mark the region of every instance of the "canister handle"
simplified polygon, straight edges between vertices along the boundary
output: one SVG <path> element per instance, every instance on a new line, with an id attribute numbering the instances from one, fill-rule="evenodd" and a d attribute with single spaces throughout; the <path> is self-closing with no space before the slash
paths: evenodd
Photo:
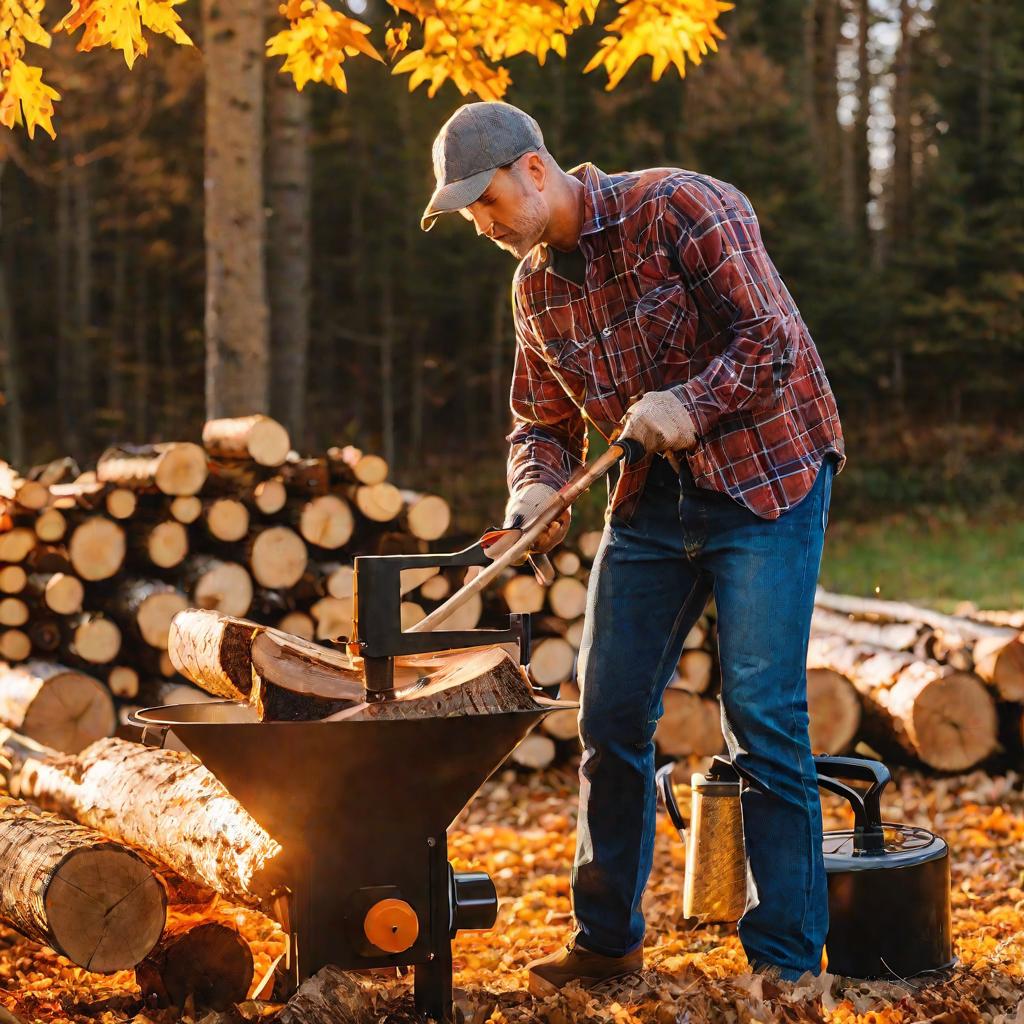
<path id="1" fill-rule="evenodd" d="M 659 769 L 656 774 L 656 784 L 666 808 L 670 819 L 675 827 L 681 832 L 686 832 L 686 824 L 677 805 L 671 784 L 671 776 L 677 762 L 672 761 L 666 764 Z"/>
<path id="2" fill-rule="evenodd" d="M 818 755 L 814 759 L 818 777 L 817 782 L 819 787 L 841 796 L 851 804 L 855 818 L 854 845 L 856 850 L 875 851 L 882 849 L 885 841 L 881 818 L 880 797 L 882 790 L 891 780 L 891 773 L 881 761 L 859 758 L 825 755 Z M 859 790 L 843 783 L 838 779 L 850 779 L 869 782 L 867 789 Z"/>

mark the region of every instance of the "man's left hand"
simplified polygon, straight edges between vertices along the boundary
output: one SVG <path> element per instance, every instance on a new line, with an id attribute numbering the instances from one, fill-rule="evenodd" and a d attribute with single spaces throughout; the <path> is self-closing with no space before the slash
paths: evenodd
<path id="1" fill-rule="evenodd" d="M 683 403 L 669 391 L 652 391 L 645 394 L 629 408 L 623 419 L 623 428 L 619 436 L 639 440 L 647 452 L 669 452 L 692 449 L 697 441 L 693 422 Z"/>

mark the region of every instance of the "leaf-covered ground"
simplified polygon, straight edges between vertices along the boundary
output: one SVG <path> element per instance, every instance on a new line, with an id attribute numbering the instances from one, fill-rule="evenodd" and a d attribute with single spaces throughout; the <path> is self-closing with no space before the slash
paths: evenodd
<path id="1" fill-rule="evenodd" d="M 950 779 L 899 771 L 882 805 L 886 819 L 922 825 L 942 834 L 951 845 L 956 968 L 945 977 L 905 982 L 857 982 L 828 974 L 778 986 L 751 974 L 734 929 L 716 926 L 687 931 L 679 920 L 684 848 L 666 818 L 660 815 L 654 868 L 645 901 L 649 925 L 644 973 L 588 993 L 574 987 L 542 1000 L 528 994 L 525 963 L 559 946 L 571 928 L 568 871 L 572 860 L 577 789 L 574 766 L 532 775 L 504 772 L 487 784 L 450 832 L 450 851 L 456 869 L 484 869 L 493 876 L 500 896 L 499 920 L 491 932 L 460 933 L 454 944 L 458 1006 L 470 1024 L 567 1024 L 572 1021 L 668 1024 L 711 1021 L 821 1021 L 830 1024 L 908 1024 L 913 1021 L 1024 1024 L 1024 793 L 1019 773 L 992 776 L 979 772 Z M 130 973 L 99 980 L 9 933 L 0 954 L 0 1004 L 26 1021 L 171 1022 L 173 1014 L 143 1014 Z M 382 972 L 357 978 L 372 999 L 365 1012 L 366 1023 L 405 1024 L 412 1021 L 412 973 L 397 978 Z M 252 1004 L 218 1020 L 271 1018 L 273 1007 Z M 825 827 L 848 827 L 848 811 L 828 797 Z M 681 806 L 688 804 L 688 789 L 679 787 Z"/>

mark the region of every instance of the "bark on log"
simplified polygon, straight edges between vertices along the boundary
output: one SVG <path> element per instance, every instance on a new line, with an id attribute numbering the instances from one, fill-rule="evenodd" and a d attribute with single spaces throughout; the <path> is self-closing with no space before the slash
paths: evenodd
<path id="1" fill-rule="evenodd" d="M 112 698 L 104 685 L 96 679 L 52 662 L 35 660 L 19 666 L 0 663 L 0 722 L 40 743 L 63 752 L 76 753 L 98 739 L 112 735 L 117 724 Z"/>
<path id="2" fill-rule="evenodd" d="M 133 578 L 125 578 L 120 584 L 111 604 L 112 610 L 120 619 L 123 626 L 129 627 L 148 645 L 159 650 L 167 650 L 170 625 L 175 615 L 186 608 L 188 603 L 184 595 L 171 585 L 162 581 Z"/>
<path id="3" fill-rule="evenodd" d="M 328 493 L 330 486 L 330 478 L 327 461 L 320 458 L 303 458 L 294 452 L 290 452 L 287 461 L 281 468 L 280 474 L 290 493 L 306 498 Z"/>
<path id="4" fill-rule="evenodd" d="M 813 753 L 842 754 L 850 748 L 857 736 L 861 722 L 861 702 L 856 688 L 846 676 L 827 668 L 812 668 L 807 671 L 807 697 L 809 716 L 809 732 Z"/>
<path id="5" fill-rule="evenodd" d="M 28 624 L 27 630 L 33 649 L 40 654 L 52 654 L 61 646 L 62 632 L 60 621 L 56 618 L 43 616 L 36 613 Z"/>
<path id="6" fill-rule="evenodd" d="M 234 927 L 222 921 L 206 921 L 187 918 L 169 923 L 154 950 L 136 967 L 136 979 L 147 1006 L 182 1010 L 190 999 L 195 1007 L 223 1011 L 247 998 L 253 978 L 253 956 L 246 941 Z"/>
<path id="7" fill-rule="evenodd" d="M 93 830 L 36 810 L 17 800 L 0 796 L 0 917 L 9 925 L 29 938 L 41 942 L 86 970 L 105 974 L 134 967 L 150 952 L 163 930 L 166 914 L 166 899 L 162 884 L 138 854 L 112 842 Z"/>
<path id="8" fill-rule="evenodd" d="M 965 771 L 994 752 L 997 740 L 997 719 L 994 699 L 983 683 L 974 676 L 935 663 L 918 660 L 911 654 L 851 643 L 840 637 L 812 637 L 808 657 L 809 668 L 830 668 L 848 677 L 865 699 L 866 721 L 879 741 L 899 748 L 941 771 Z"/>
<path id="9" fill-rule="evenodd" d="M 268 467 L 276 467 L 284 463 L 291 446 L 288 432 L 282 424 L 267 416 L 258 414 L 249 416 L 208 420 L 204 426 L 202 436 L 204 446 L 212 456 L 231 458 L 250 458 L 260 465 Z"/>
<path id="10" fill-rule="evenodd" d="M 374 1019 L 376 1012 L 376 1001 L 368 983 L 361 984 L 357 975 L 344 972 L 335 966 L 327 966 L 303 983 L 284 1008 L 279 1018 L 280 1024 L 363 1024 Z"/>
<path id="11" fill-rule="evenodd" d="M 73 530 L 68 545 L 68 559 L 77 576 L 86 581 L 108 580 L 119 572 L 124 562 L 126 546 L 124 529 L 119 525 L 103 516 L 93 516 L 84 520 Z"/>
<path id="12" fill-rule="evenodd" d="M 177 614 L 172 620 L 167 651 L 176 670 L 207 692 L 229 700 L 248 701 L 253 688 L 252 662 L 250 651 L 251 642 L 261 627 L 254 623 L 205 610 L 189 609 Z"/>
<path id="13" fill-rule="evenodd" d="M 99 481 L 137 489 L 154 489 L 171 496 L 196 495 L 207 478 L 207 454 L 200 446 L 187 442 L 171 442 L 156 445 L 130 446 L 107 449 L 97 462 L 96 476 Z"/>
<path id="14" fill-rule="evenodd" d="M 857 619 L 845 614 L 833 612 L 824 607 L 816 607 L 812 617 L 812 629 L 816 634 L 841 636 L 854 643 L 865 643 L 894 650 L 911 650 L 921 634 L 921 623 L 893 622 L 881 623 Z"/>
<path id="15" fill-rule="evenodd" d="M 225 896 L 245 902 L 266 894 L 269 882 L 268 867 L 281 848 L 206 768 L 185 752 L 147 747 L 112 737 L 95 743 L 76 756 L 51 756 L 16 760 L 9 779 L 12 793 L 94 829 L 111 838 L 148 853 L 189 881 L 202 884 Z"/>

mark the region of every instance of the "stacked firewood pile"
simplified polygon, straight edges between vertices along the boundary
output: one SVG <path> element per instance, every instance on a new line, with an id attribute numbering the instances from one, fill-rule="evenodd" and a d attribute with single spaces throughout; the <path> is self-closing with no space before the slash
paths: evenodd
<path id="1" fill-rule="evenodd" d="M 38 467 L 24 477 L 0 463 L 0 722 L 53 748 L 73 753 L 116 730 L 117 709 L 197 699 L 197 692 L 184 689 L 166 650 L 170 621 L 183 608 L 198 607 L 251 618 L 305 638 L 326 642 L 352 632 L 352 560 L 356 554 L 424 551 L 449 528 L 450 510 L 443 498 L 401 489 L 389 481 L 386 461 L 353 447 L 333 448 L 320 457 L 305 458 L 292 451 L 285 429 L 264 415 L 207 422 L 202 445 L 186 442 L 110 449 L 84 474 L 68 459 Z M 446 595 L 449 581 L 421 576 L 402 582 L 410 591 L 402 608 L 403 620 L 411 624 Z M 473 626 L 482 609 L 470 607 L 461 614 L 462 626 Z"/>

